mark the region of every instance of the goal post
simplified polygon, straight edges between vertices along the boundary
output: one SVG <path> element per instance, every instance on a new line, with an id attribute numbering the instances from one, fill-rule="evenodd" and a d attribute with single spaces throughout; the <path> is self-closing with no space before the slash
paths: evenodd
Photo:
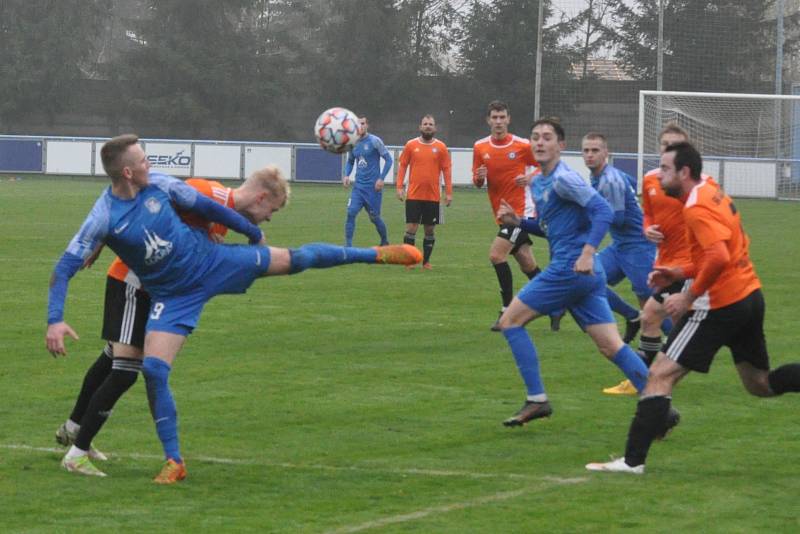
<path id="1" fill-rule="evenodd" d="M 637 164 L 639 176 L 658 166 L 659 158 L 659 134 L 666 124 L 674 123 L 686 130 L 690 140 L 698 149 L 704 160 L 704 172 L 716 178 L 731 196 L 748 197 L 800 199 L 800 95 L 780 95 L 655 91 L 639 91 L 638 143 L 638 159 Z"/>

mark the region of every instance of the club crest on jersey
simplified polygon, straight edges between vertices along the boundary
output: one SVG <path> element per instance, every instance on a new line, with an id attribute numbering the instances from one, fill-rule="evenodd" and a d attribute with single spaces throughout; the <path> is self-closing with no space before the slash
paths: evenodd
<path id="1" fill-rule="evenodd" d="M 145 229 L 145 237 L 144 241 L 146 249 L 145 262 L 146 265 L 151 266 L 156 264 L 171 253 L 173 247 L 173 243 L 162 239 L 154 233 L 152 233 Z"/>
<path id="2" fill-rule="evenodd" d="M 150 213 L 155 214 L 159 212 L 161 208 L 161 203 L 154 197 L 150 197 L 145 201 L 145 205 Z"/>
<path id="3" fill-rule="evenodd" d="M 516 154 L 515 152 L 511 152 L 508 154 L 508 158 L 510 159 L 514 159 L 516 158 Z"/>
<path id="4" fill-rule="evenodd" d="M 436 148 L 432 148 L 432 152 L 435 154 L 436 153 L 438 153 L 438 149 Z"/>

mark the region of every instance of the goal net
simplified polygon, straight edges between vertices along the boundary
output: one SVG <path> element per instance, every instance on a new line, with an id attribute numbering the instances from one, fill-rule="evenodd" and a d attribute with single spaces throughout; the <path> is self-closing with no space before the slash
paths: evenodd
<path id="1" fill-rule="evenodd" d="M 676 123 L 688 132 L 690 140 L 698 149 L 704 160 L 704 172 L 716 178 L 731 196 L 800 199 L 800 96 L 652 91 L 641 91 L 639 100 L 638 167 L 640 176 L 659 165 L 659 133 L 667 123 Z"/>

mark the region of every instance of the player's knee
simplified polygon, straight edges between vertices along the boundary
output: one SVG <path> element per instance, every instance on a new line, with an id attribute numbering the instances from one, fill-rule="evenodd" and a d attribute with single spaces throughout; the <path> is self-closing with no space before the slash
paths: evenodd
<path id="1" fill-rule="evenodd" d="M 507 254 L 500 252 L 490 250 L 489 257 L 490 262 L 495 265 L 502 263 L 507 261 Z"/>
<path id="2" fill-rule="evenodd" d="M 142 373 L 144 376 L 148 388 L 167 383 L 169 378 L 170 366 L 165 362 L 157 358 L 151 357 L 146 357 L 143 362 L 142 367 Z"/>

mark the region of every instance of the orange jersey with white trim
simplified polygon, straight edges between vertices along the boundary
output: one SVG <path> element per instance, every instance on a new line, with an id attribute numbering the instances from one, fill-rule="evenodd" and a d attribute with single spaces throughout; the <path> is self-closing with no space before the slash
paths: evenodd
<path id="1" fill-rule="evenodd" d="M 685 264 L 691 261 L 689 246 L 686 237 L 686 228 L 683 215 L 684 205 L 679 199 L 668 196 L 660 183 L 661 169 L 654 169 L 644 175 L 642 186 L 642 205 L 644 216 L 644 228 L 655 224 L 660 226 L 659 230 L 664 236 L 664 240 L 658 244 L 658 256 L 655 264 L 663 266 L 675 266 Z"/>
<path id="2" fill-rule="evenodd" d="M 198 178 L 190 178 L 185 182 L 202 194 L 221 204 L 233 209 L 234 203 L 232 190 L 215 181 Z M 107 276 L 130 284 L 137 288 L 141 288 L 140 279 L 116 256 L 108 269 Z M 215 234 L 223 237 L 228 233 L 228 228 L 217 223 L 211 223 L 195 213 L 185 212 L 179 212 L 182 220 L 187 224 L 200 228 L 207 228 L 209 235 Z"/>
<path id="3" fill-rule="evenodd" d="M 438 139 L 433 139 L 429 142 L 425 142 L 422 138 L 418 137 L 407 142 L 398 160 L 398 170 L 396 186 L 399 191 L 403 191 L 406 171 L 410 168 L 406 198 L 410 200 L 419 200 L 439 202 L 441 197 L 441 182 L 443 177 L 447 194 L 452 196 L 451 158 L 446 145 Z"/>
<path id="4" fill-rule="evenodd" d="M 697 299 L 693 305 L 693 309 L 717 309 L 731 304 L 743 299 L 761 286 L 749 256 L 749 240 L 741 224 L 741 217 L 731 199 L 714 181 L 704 181 L 693 188 L 687 199 L 683 213 L 686 222 L 687 236 L 691 252 L 692 262 L 698 269 L 703 265 L 704 249 L 718 242 L 723 241 L 730 256 L 729 262 L 704 295 Z"/>
<path id="5" fill-rule="evenodd" d="M 514 209 L 518 216 L 531 217 L 535 211 L 529 188 L 516 185 L 515 178 L 520 175 L 525 174 L 526 169 L 531 166 L 538 166 L 532 152 L 530 141 L 510 134 L 500 142 L 490 136 L 476 141 L 473 148 L 473 160 L 472 171 L 474 176 L 480 166 L 485 165 L 487 170 L 487 187 L 493 214 L 497 213 L 501 199 L 506 200 Z"/>

